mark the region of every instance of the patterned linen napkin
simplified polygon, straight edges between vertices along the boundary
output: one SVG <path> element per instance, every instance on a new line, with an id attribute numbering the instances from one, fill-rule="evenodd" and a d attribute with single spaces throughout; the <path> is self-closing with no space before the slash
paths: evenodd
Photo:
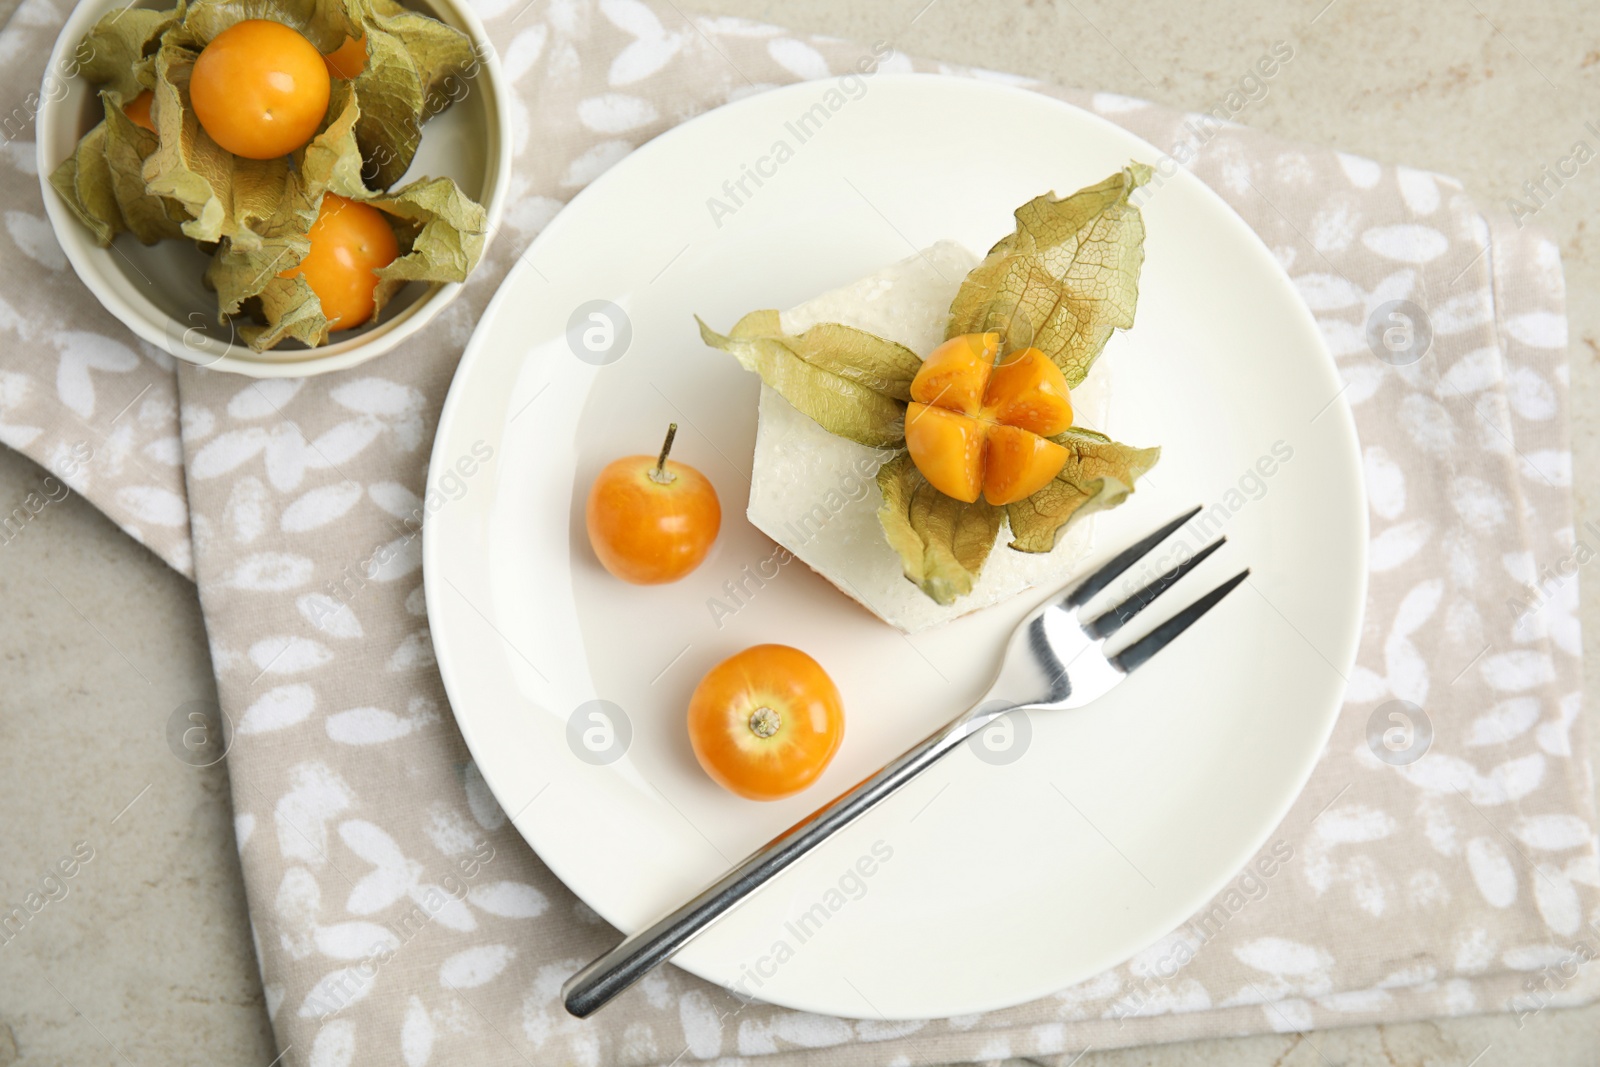
<path id="1" fill-rule="evenodd" d="M 1231 97 L 1206 116 L 910 59 L 893 51 L 630 0 L 479 0 L 517 98 L 514 105 L 515 192 L 504 230 L 463 296 L 418 339 L 366 367 L 307 381 L 254 382 L 185 365 L 132 338 L 73 277 L 42 213 L 28 122 L 8 121 L 0 246 L 0 440 L 38 460 L 198 585 L 223 706 L 237 728 L 230 761 L 238 840 L 269 1011 L 287 1064 L 600 1062 L 624 1067 L 726 1057 L 829 1064 L 929 1063 L 1025 1056 L 1066 1064 L 1080 1048 L 1489 1011 L 1536 1012 L 1600 993 L 1600 871 L 1583 719 L 1575 569 L 1600 540 L 1571 520 L 1563 279 L 1557 247 L 1530 231 L 1493 229 L 1451 179 L 1270 138 L 1230 124 Z M 491 797 L 455 730 L 433 662 L 423 600 L 416 521 L 434 423 L 461 350 L 500 279 L 563 202 L 634 147 L 690 116 L 776 84 L 842 75 L 877 54 L 877 69 L 1002 79 L 1088 107 L 1144 137 L 1213 186 L 1259 232 L 1297 283 L 1343 373 L 1365 456 L 1373 535 L 1366 625 L 1344 712 L 1306 793 L 1261 854 L 1205 911 L 1129 963 L 1038 1002 L 979 1016 L 911 1023 L 839 1020 L 748 1003 L 674 968 L 663 969 L 590 1022 L 566 1017 L 557 998 L 562 980 L 616 937 L 537 860 Z M 0 36 L 6 99 L 33 91 L 64 12 L 44 0 L 27 0 Z M 1263 48 L 1262 77 L 1294 59 L 1292 43 Z"/>

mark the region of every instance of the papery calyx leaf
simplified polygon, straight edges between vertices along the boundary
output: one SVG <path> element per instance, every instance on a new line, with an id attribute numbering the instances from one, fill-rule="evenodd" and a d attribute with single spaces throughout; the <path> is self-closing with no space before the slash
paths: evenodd
<path id="1" fill-rule="evenodd" d="M 1045 193 L 1016 209 L 1017 230 L 999 241 L 964 280 L 950 308 L 946 337 L 997 330 L 1005 337 L 1009 350 L 1033 346 L 1045 352 L 1062 370 L 1070 387 L 1080 384 L 1115 329 L 1131 327 L 1136 307 L 1144 237 L 1143 218 L 1129 196 L 1153 174 L 1147 165 L 1133 163 L 1114 176 L 1062 199 Z"/>
<path id="2" fill-rule="evenodd" d="M 905 452 L 878 469 L 877 481 L 883 500 L 878 515 L 887 540 L 899 556 L 905 576 L 940 605 L 948 605 L 971 592 L 995 543 L 1004 511 L 981 500 L 968 504 L 947 496 L 929 484 Z"/>
<path id="3" fill-rule="evenodd" d="M 920 360 L 907 348 L 864 331 L 837 324 L 820 324 L 794 336 L 783 331 L 778 311 L 764 310 L 748 314 L 723 336 L 697 318 L 704 343 L 730 353 L 795 407 L 830 432 L 870 447 L 898 447 L 904 440 L 905 399 Z"/>
<path id="4" fill-rule="evenodd" d="M 1135 483 L 1155 465 L 1160 455 L 1160 448 L 1135 448 L 1114 441 L 1102 434 L 1076 426 L 1050 439 L 1068 449 L 1068 459 L 1054 480 L 1028 498 L 1006 506 L 1012 537 L 1010 548 L 1033 553 L 1051 552 L 1061 531 L 1078 518 L 1119 505 L 1134 491 Z"/>

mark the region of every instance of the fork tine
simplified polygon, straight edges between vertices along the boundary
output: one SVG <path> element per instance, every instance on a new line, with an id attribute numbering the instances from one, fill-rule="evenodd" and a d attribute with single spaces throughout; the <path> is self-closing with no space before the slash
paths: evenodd
<path id="1" fill-rule="evenodd" d="M 1130 596 L 1123 602 L 1108 609 L 1084 627 L 1092 637 L 1099 639 L 1109 638 L 1141 611 L 1222 546 L 1226 541 L 1226 537 L 1222 537 L 1204 548 L 1193 556 L 1163 574 Z"/>
<path id="2" fill-rule="evenodd" d="M 1080 607 L 1104 589 L 1115 579 L 1162 541 L 1200 512 L 1201 508 L 1197 506 L 1190 510 L 1118 554 L 1096 571 L 1082 580 L 1064 600 L 1063 606 L 1067 608 Z"/>
<path id="3" fill-rule="evenodd" d="M 1205 595 L 1117 655 L 1110 657 L 1111 662 L 1128 674 L 1148 661 L 1219 602 L 1248 577 L 1250 573 L 1248 568 Z"/>

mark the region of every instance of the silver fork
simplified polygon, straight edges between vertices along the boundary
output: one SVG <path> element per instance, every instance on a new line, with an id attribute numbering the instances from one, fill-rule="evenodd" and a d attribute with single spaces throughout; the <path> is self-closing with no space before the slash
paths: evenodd
<path id="1" fill-rule="evenodd" d="M 1056 710 L 1082 707 L 1105 694 L 1170 643 L 1248 577 L 1248 569 L 1227 580 L 1117 652 L 1108 654 L 1104 647 L 1120 629 L 1225 543 L 1221 537 L 1116 605 L 1092 616 L 1085 613 L 1091 600 L 1201 510 L 1197 507 L 1173 520 L 1067 586 L 1026 617 L 1013 633 L 994 684 L 973 706 L 857 786 L 774 839 L 691 900 L 580 970 L 562 986 L 565 1008 L 574 1016 L 586 1018 L 671 956 L 760 887 L 888 797 L 999 717 L 1017 710 Z"/>

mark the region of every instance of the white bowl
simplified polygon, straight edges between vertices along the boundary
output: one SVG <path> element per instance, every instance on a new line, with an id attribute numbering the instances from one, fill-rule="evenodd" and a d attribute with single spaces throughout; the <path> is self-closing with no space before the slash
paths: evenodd
<path id="1" fill-rule="evenodd" d="M 79 277 L 102 304 L 140 338 L 185 361 L 255 377 L 301 377 L 349 368 L 391 350 L 427 325 L 461 291 L 460 283 L 410 284 L 386 308 L 382 319 L 316 349 L 290 344 L 260 354 L 233 340 L 216 322 L 216 297 L 201 284 L 206 257 L 192 241 L 168 240 L 147 247 L 125 232 L 108 248 L 101 248 L 49 183 L 49 176 L 102 115 L 97 92 L 81 77 L 69 77 L 71 57 L 84 35 L 105 13 L 126 5 L 125 0 L 84 0 L 76 6 L 55 43 L 40 94 L 36 152 L 44 202 L 57 239 Z M 400 184 L 421 176 L 449 176 L 487 209 L 486 248 L 500 224 L 510 179 L 509 87 L 480 20 L 465 0 L 407 0 L 407 4 L 465 32 L 478 46 L 482 61 L 466 95 L 426 123 L 415 160 Z M 144 0 L 131 6 L 166 6 Z"/>

